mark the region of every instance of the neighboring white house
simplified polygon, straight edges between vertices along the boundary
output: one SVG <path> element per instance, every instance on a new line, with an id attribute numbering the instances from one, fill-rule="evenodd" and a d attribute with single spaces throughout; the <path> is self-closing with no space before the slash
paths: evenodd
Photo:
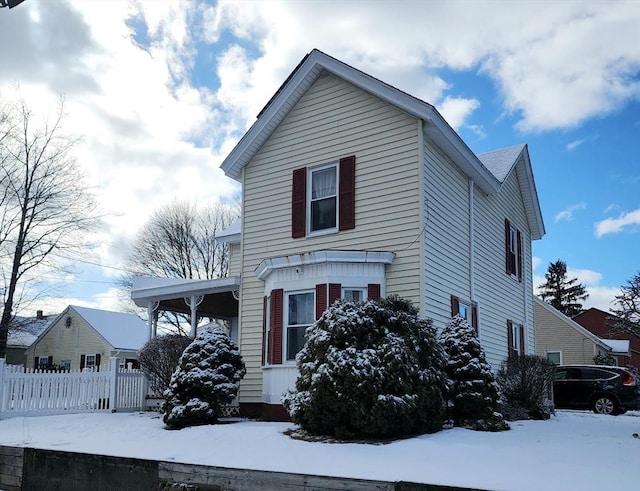
<path id="1" fill-rule="evenodd" d="M 226 174 L 242 184 L 242 220 L 217 238 L 230 244 L 232 289 L 236 290 L 239 345 L 248 370 L 240 389 L 241 411 L 282 418 L 281 394 L 293 386 L 297 373 L 294 358 L 304 341 L 304 331 L 337 297 L 361 300 L 395 294 L 410 300 L 440 328 L 459 312 L 477 329 L 488 360 L 495 369 L 509 355 L 534 352 L 531 242 L 544 236 L 544 227 L 526 144 L 479 155 L 474 154 L 434 107 L 315 49 L 305 57 L 260 113 L 256 121 L 221 165 Z M 191 296 L 179 294 L 184 287 L 177 281 L 172 290 L 133 288 L 132 299 L 152 310 L 168 300 Z M 208 300 L 207 291 L 199 291 L 203 304 Z M 211 280 L 211 287 L 221 286 L 220 280 Z"/>
<path id="2" fill-rule="evenodd" d="M 534 297 L 535 352 L 539 356 L 544 357 L 556 364 L 594 364 L 594 356 L 599 355 L 611 355 L 622 361 L 623 366 L 628 364 L 630 355 L 630 340 L 619 340 L 603 339 L 598 337 L 538 297 Z"/>
<path id="3" fill-rule="evenodd" d="M 42 332 L 26 351 L 27 364 L 28 368 L 42 368 L 59 367 L 71 370 L 98 367 L 108 364 L 111 357 L 119 358 L 121 366 L 126 367 L 128 362 L 137 367 L 138 350 L 142 348 L 148 339 L 147 324 L 134 314 L 107 311 L 70 305 L 50 323 L 48 327 Z"/>

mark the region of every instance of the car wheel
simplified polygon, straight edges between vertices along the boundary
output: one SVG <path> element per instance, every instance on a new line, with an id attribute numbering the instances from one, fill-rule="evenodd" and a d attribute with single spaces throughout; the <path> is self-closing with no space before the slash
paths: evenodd
<path id="1" fill-rule="evenodd" d="M 612 414 L 616 414 L 616 405 L 614 401 L 608 396 L 599 396 L 594 402 L 593 411 L 598 414 L 605 414 L 609 415 Z"/>

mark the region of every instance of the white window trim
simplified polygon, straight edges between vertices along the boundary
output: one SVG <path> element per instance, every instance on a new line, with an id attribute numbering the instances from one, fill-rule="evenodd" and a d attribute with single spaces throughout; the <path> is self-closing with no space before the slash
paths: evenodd
<path id="1" fill-rule="evenodd" d="M 344 299 L 346 298 L 345 295 L 347 291 L 359 291 L 362 295 L 362 301 L 366 301 L 368 298 L 368 290 L 366 286 L 362 287 L 363 286 L 349 286 L 345 287 L 343 286 L 341 290 L 341 298 Z"/>
<path id="2" fill-rule="evenodd" d="M 340 187 L 339 178 L 339 167 L 338 162 L 334 162 L 318 165 L 307 169 L 307 184 L 305 209 L 306 217 L 306 232 L 307 236 L 316 236 L 335 233 L 339 230 L 338 222 L 339 220 L 339 191 Z M 315 231 L 311 230 L 312 224 L 312 214 L 311 210 L 312 196 L 312 176 L 314 172 L 326 169 L 332 167 L 335 169 L 336 181 L 335 198 L 336 202 L 335 211 L 335 226 L 328 228 Z"/>
<path id="3" fill-rule="evenodd" d="M 517 356 L 521 356 L 520 349 L 520 325 L 512 321 L 511 327 L 512 333 L 512 349 Z"/>
<path id="4" fill-rule="evenodd" d="M 49 357 L 47 356 L 38 356 L 37 359 L 37 368 L 40 369 L 42 365 L 41 360 L 44 360 L 44 364 L 47 368 L 48 366 L 48 361 Z"/>
<path id="5" fill-rule="evenodd" d="M 97 366 L 97 357 L 95 353 L 91 353 L 93 354 L 85 354 L 85 361 L 84 368 L 93 368 Z M 89 365 L 89 357 L 93 357 L 93 364 L 91 365 Z"/>
<path id="6" fill-rule="evenodd" d="M 563 357 L 562 350 L 550 350 L 546 351 L 546 356 L 547 360 L 549 360 L 548 355 L 551 353 L 557 353 L 559 356 L 559 361 L 558 365 L 563 365 Z"/>
<path id="7" fill-rule="evenodd" d="M 289 298 L 291 295 L 302 294 L 312 294 L 314 309 L 315 311 L 315 290 L 303 289 L 305 290 L 299 290 L 285 291 L 283 297 L 283 324 L 282 331 L 283 329 L 282 338 L 282 365 L 295 365 L 295 359 L 288 359 L 288 333 L 290 325 L 289 322 Z M 294 325 L 297 327 L 307 326 L 308 327 L 312 325 L 315 320 L 315 315 L 312 323 L 307 325 L 306 324 Z"/>
<path id="8" fill-rule="evenodd" d="M 518 271 L 520 271 L 520 265 L 518 259 L 518 244 L 517 237 L 519 229 L 509 222 L 509 254 L 513 254 L 514 258 L 513 265 L 514 263 L 514 267 L 510 274 L 511 278 L 518 280 Z"/>

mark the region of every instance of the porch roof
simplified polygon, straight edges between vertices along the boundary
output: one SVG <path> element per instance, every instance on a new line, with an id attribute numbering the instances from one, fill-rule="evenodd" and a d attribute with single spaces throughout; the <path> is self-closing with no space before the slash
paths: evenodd
<path id="1" fill-rule="evenodd" d="M 197 308 L 198 315 L 206 317 L 219 318 L 238 317 L 238 302 L 237 297 L 241 281 L 239 276 L 205 280 L 194 280 L 173 278 L 143 277 L 134 278 L 131 291 L 131 298 L 137 306 L 146 308 L 150 303 L 158 302 L 158 310 L 189 314 L 190 308 L 184 299 L 193 296 L 204 296 Z"/>

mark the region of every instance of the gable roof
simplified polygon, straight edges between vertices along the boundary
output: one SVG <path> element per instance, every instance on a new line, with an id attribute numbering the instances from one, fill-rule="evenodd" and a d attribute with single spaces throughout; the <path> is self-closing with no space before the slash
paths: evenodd
<path id="1" fill-rule="evenodd" d="M 548 303 L 536 296 L 533 296 L 534 302 L 556 317 L 563 323 L 583 336 L 589 339 L 605 351 L 615 351 L 612 346 L 608 344 L 602 339 L 598 337 L 580 325 Z M 534 320 L 534 328 L 535 326 L 535 318 Z"/>
<path id="2" fill-rule="evenodd" d="M 49 331 L 64 317 L 72 310 L 81 317 L 115 350 L 136 350 L 141 349 L 148 340 L 149 333 L 147 324 L 134 314 L 108 311 L 84 307 L 70 305 L 50 323 L 46 329 L 39 334 L 38 339 L 42 338 Z"/>
<path id="3" fill-rule="evenodd" d="M 38 337 L 53 321 L 56 317 L 41 318 L 31 317 L 29 318 L 16 316 L 15 321 L 9 327 L 7 339 L 7 347 L 16 348 L 28 348 Z"/>
<path id="4" fill-rule="evenodd" d="M 499 176 L 507 175 L 520 161 L 525 169 L 520 180 L 523 195 L 535 194 L 524 198 L 528 219 L 534 240 L 541 238 L 545 232 L 526 146 L 519 152 L 508 148 L 496 155 L 486 154 L 491 169 L 473 152 L 433 106 L 322 52 L 316 49 L 306 55 L 258 115 L 257 119 L 222 163 L 221 167 L 227 176 L 240 181 L 244 167 L 255 155 L 291 110 L 323 72 L 332 74 L 422 120 L 424 131 L 474 182 L 486 195 L 500 192 L 502 181 Z"/>
<path id="5" fill-rule="evenodd" d="M 136 350 L 142 348 L 148 340 L 149 333 L 147 324 L 134 314 L 108 311 L 76 306 L 69 306 L 90 325 L 115 349 L 132 349 Z"/>

